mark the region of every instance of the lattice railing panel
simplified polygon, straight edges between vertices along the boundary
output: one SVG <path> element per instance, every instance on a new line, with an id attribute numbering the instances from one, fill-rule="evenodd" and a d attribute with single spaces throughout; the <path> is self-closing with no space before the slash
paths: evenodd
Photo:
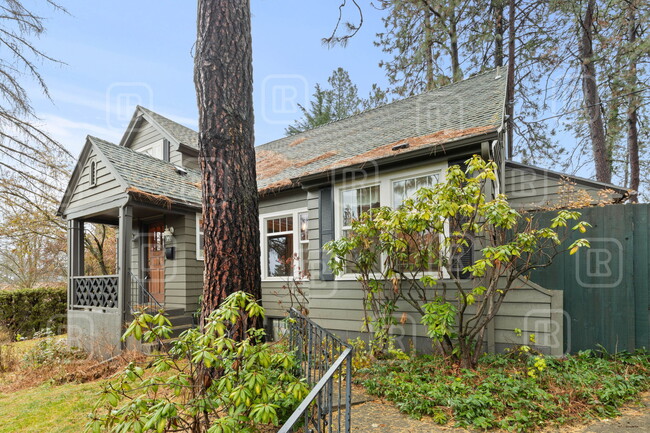
<path id="1" fill-rule="evenodd" d="M 91 277 L 75 277 L 72 279 L 73 287 L 73 307 L 89 307 L 114 308 L 118 308 L 118 298 L 119 294 L 118 287 L 118 276 L 112 274 L 111 276 Z"/>

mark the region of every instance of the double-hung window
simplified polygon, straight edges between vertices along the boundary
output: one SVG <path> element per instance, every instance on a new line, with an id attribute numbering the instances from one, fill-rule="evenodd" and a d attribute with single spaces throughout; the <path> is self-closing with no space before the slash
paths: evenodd
<path id="1" fill-rule="evenodd" d="M 337 225 L 337 232 L 339 237 L 349 236 L 351 229 L 352 222 L 358 218 L 363 213 L 382 206 L 399 207 L 407 198 L 412 197 L 421 187 L 432 187 L 441 180 L 441 175 L 447 164 L 440 164 L 435 166 L 417 170 L 406 170 L 379 176 L 375 182 L 349 186 L 338 187 L 338 200 L 335 206 Z M 433 263 L 437 257 L 432 254 L 426 272 L 439 272 L 438 267 Z M 341 278 L 354 278 L 355 270 L 349 265 Z M 440 244 L 438 239 L 428 239 L 428 244 L 436 246 Z M 433 236 L 430 234 L 422 233 L 421 236 Z M 402 267 L 406 269 L 409 265 L 405 263 Z M 382 265 L 378 262 L 377 267 Z"/>
<path id="2" fill-rule="evenodd" d="M 308 263 L 308 226 L 307 211 L 291 211 L 286 213 L 262 215 L 261 220 L 262 250 L 262 270 L 264 279 L 280 279 L 284 280 L 288 278 L 303 279 L 307 277 Z"/>

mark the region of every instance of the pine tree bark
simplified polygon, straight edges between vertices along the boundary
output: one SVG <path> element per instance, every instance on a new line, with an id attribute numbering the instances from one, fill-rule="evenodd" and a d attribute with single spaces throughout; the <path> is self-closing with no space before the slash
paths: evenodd
<path id="1" fill-rule="evenodd" d="M 630 182 L 628 188 L 633 191 L 630 197 L 630 201 L 634 203 L 638 203 L 638 192 L 640 184 L 640 170 L 639 155 L 638 132 L 638 111 L 639 101 L 636 94 L 638 77 L 637 64 L 635 57 L 635 53 L 630 53 L 630 61 L 628 75 L 629 84 L 628 89 L 630 93 L 628 97 L 627 122 L 627 146 L 630 169 Z M 632 0 L 627 6 L 628 34 L 628 41 L 629 45 L 633 50 L 636 41 L 637 31 L 636 8 L 637 6 L 636 1 Z"/>
<path id="2" fill-rule="evenodd" d="M 507 126 L 507 158 L 512 159 L 514 155 L 514 104 L 515 82 L 515 41 L 516 31 L 515 27 L 516 7 L 516 0 L 509 0 L 508 37 L 508 49 L 507 84 L 506 95 L 507 99 L 506 104 Z"/>
<path id="3" fill-rule="evenodd" d="M 434 45 L 432 30 L 431 12 L 426 2 L 424 3 L 424 21 L 425 43 L 426 83 L 426 91 L 433 90 L 435 87 L 434 69 L 433 58 L 433 43 Z"/>
<path id="4" fill-rule="evenodd" d="M 200 165 L 202 173 L 203 224 L 205 255 L 205 269 L 201 323 L 230 294 L 237 291 L 250 292 L 257 300 L 261 300 L 260 239 L 254 144 L 252 89 L 252 55 L 250 9 L 250 0 L 198 0 L 197 36 L 194 77 L 199 111 L 199 127 Z"/>
<path id="5" fill-rule="evenodd" d="M 494 67 L 499 67 L 503 66 L 504 60 L 504 34 L 505 32 L 503 15 L 504 13 L 504 3 L 500 0 L 492 0 L 492 14 L 494 22 L 494 41 L 495 45 L 494 52 Z"/>
<path id="6" fill-rule="evenodd" d="M 593 152 L 597 181 L 611 183 L 611 166 L 609 153 L 607 147 L 603 120 L 601 110 L 601 104 L 598 91 L 597 74 L 594 59 L 593 47 L 595 0 L 588 0 L 584 16 L 581 22 L 579 52 L 581 67 L 581 75 L 583 94 Z"/>

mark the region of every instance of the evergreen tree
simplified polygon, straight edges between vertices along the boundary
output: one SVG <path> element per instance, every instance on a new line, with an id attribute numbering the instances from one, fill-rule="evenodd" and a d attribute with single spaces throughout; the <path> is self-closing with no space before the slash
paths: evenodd
<path id="1" fill-rule="evenodd" d="M 309 109 L 299 104 L 303 117 L 285 129 L 286 135 L 294 135 L 328 123 L 346 118 L 365 110 L 377 107 L 388 102 L 387 92 L 383 91 L 377 84 L 373 84 L 367 100 L 358 96 L 358 87 L 351 80 L 347 71 L 339 66 L 328 79 L 329 88 L 324 89 L 317 82 L 310 105 Z"/>

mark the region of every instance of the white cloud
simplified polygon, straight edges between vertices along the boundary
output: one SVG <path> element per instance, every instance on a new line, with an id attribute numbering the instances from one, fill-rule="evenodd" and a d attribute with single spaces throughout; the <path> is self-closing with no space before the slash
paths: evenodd
<path id="1" fill-rule="evenodd" d="M 72 154 L 78 154 L 83 146 L 87 135 L 94 135 L 99 137 L 108 141 L 117 142 L 121 139 L 123 132 L 118 130 L 97 125 L 92 123 L 75 121 L 70 119 L 53 114 L 47 113 L 39 115 L 41 128 L 46 131 L 57 141 L 67 148 Z"/>

